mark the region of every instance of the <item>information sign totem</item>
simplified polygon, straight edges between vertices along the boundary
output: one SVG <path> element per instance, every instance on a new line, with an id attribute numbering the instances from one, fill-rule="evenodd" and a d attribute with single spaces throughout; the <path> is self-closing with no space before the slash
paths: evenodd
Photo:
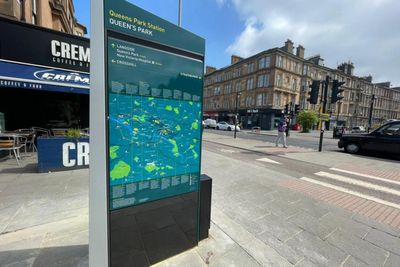
<path id="1" fill-rule="evenodd" d="M 147 266 L 198 244 L 198 209 L 201 149 L 203 73 L 205 43 L 203 39 L 123 0 L 92 1 L 92 65 L 91 126 L 90 207 L 90 266 Z"/>

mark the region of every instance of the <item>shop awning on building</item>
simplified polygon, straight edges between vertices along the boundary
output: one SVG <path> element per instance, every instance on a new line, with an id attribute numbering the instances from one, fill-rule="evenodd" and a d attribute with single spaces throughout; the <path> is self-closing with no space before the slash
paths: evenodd
<path id="1" fill-rule="evenodd" d="M 90 77 L 88 73 L 58 69 L 49 67 L 25 64 L 6 60 L 0 60 L 0 87 L 8 87 L 37 90 L 85 94 L 89 94 L 90 82 Z"/>

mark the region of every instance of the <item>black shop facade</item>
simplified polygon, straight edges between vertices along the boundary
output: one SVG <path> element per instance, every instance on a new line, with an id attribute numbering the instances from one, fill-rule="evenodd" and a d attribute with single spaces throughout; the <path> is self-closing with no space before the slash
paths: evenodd
<path id="1" fill-rule="evenodd" d="M 6 131 L 12 131 L 18 129 L 35 127 L 52 128 L 89 128 L 89 96 L 90 78 L 89 74 L 90 64 L 90 56 L 89 39 L 67 34 L 20 22 L 0 18 L 0 30 L 1 34 L 0 41 L 0 112 L 3 118 L 3 124 Z"/>

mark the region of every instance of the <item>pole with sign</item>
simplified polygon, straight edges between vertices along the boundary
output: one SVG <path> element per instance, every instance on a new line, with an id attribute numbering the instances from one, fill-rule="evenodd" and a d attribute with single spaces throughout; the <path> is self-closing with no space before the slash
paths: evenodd
<path id="1" fill-rule="evenodd" d="M 139 266 L 153 264 L 195 246 L 198 241 L 199 225 L 198 221 L 201 154 L 201 130 L 204 57 L 205 40 L 124 0 L 92 1 L 92 53 L 91 138 L 92 153 L 90 171 L 90 266 Z"/>

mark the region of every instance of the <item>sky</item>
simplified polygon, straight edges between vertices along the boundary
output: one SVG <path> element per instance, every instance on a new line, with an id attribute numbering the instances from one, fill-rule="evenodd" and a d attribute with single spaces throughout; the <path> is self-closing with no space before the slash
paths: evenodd
<path id="1" fill-rule="evenodd" d="M 206 64 L 219 68 L 229 65 L 232 54 L 244 57 L 275 47 L 281 47 L 287 39 L 291 39 L 296 46 L 300 44 L 305 47 L 305 58 L 318 54 L 325 60 L 325 67 L 336 68 L 338 64 L 350 61 L 355 64 L 355 75 L 360 76 L 373 75 L 373 82 L 383 82 L 390 81 L 393 86 L 400 86 L 400 0 L 289 0 L 282 1 L 270 0 L 182 0 L 182 27 L 206 39 Z M 173 23 L 177 23 L 178 17 L 178 0 L 128 0 L 132 3 Z M 75 9 L 77 20 L 87 26 L 90 34 L 90 0 L 74 0 Z"/>

